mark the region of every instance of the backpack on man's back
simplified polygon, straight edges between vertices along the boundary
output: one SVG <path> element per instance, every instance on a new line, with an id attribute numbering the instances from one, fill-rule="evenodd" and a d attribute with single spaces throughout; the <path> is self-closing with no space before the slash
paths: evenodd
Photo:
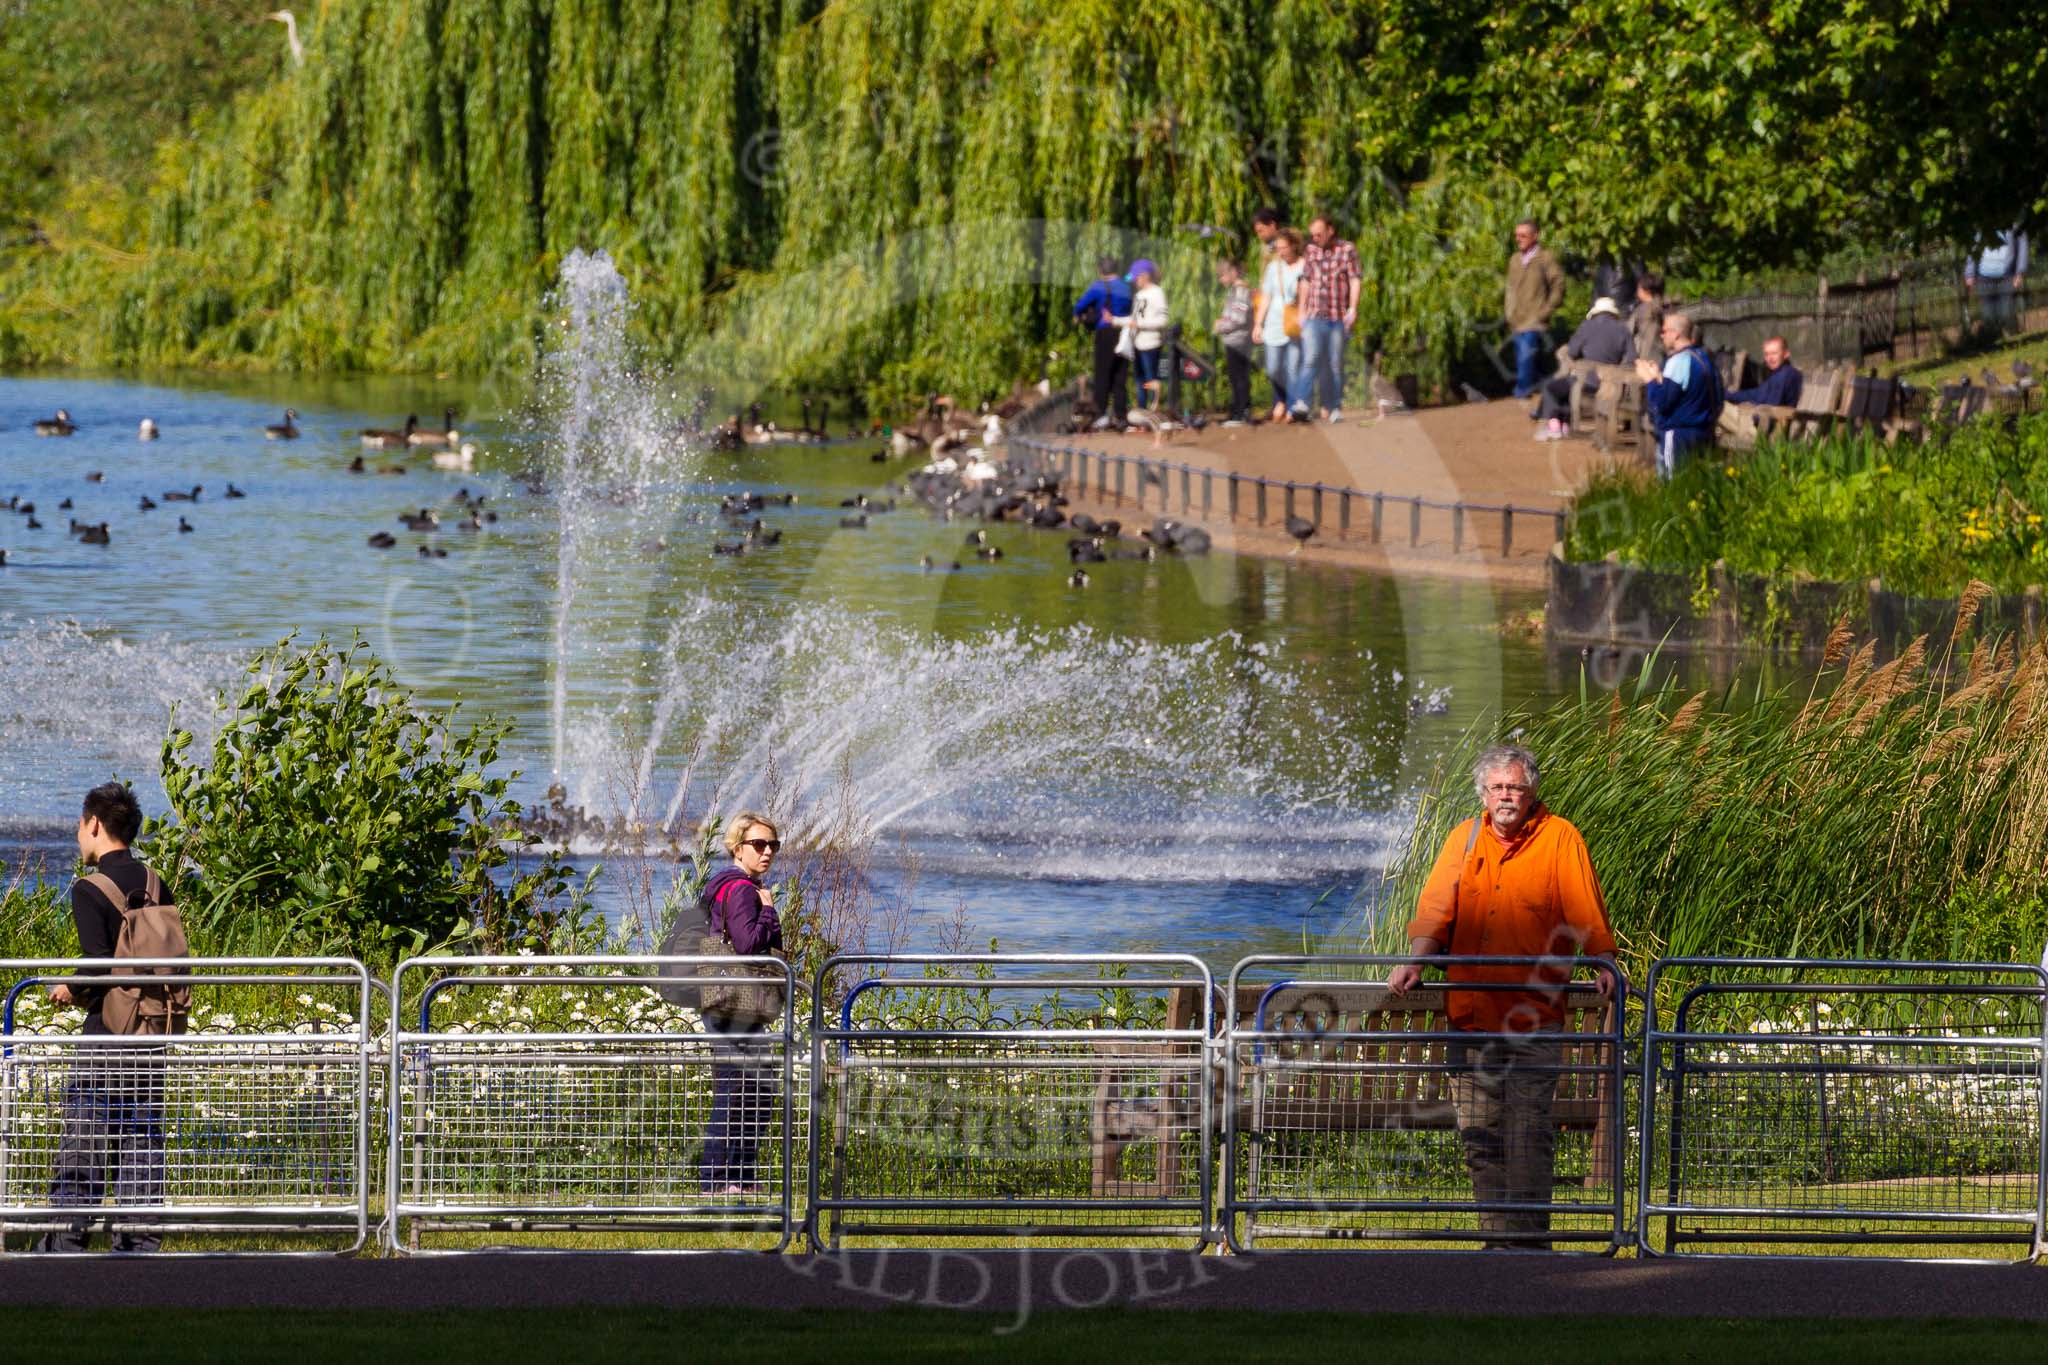
<path id="1" fill-rule="evenodd" d="M 95 873 L 84 880 L 102 895 L 121 917 L 113 954 L 116 959 L 181 959 L 191 956 L 177 905 L 166 898 L 165 888 L 154 870 L 146 870 L 147 877 L 140 904 L 130 905 L 130 897 L 105 873 Z M 183 1034 L 187 1028 L 191 1002 L 190 984 L 141 984 L 108 986 L 99 1007 L 102 1021 L 113 1034 L 154 1035 Z M 113 968 L 111 974 L 117 978 L 183 975 L 178 966 L 160 966 Z"/>

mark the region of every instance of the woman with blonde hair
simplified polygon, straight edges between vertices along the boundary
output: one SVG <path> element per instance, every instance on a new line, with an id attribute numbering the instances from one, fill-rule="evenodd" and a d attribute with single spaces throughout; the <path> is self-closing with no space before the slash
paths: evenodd
<path id="1" fill-rule="evenodd" d="M 718 1015 L 706 1008 L 703 1018 L 713 1037 L 713 1099 L 700 1166 L 700 1187 L 707 1195 L 749 1198 L 763 1193 L 757 1174 L 758 1145 L 775 1102 L 775 1069 L 759 1036 L 767 1030 L 767 1023 Z M 783 944 L 773 893 L 764 883 L 782 844 L 775 824 L 762 814 L 745 810 L 724 827 L 724 844 L 734 863 L 709 877 L 699 897 L 703 934 L 720 936 L 733 954 L 740 956 L 780 955 Z"/>

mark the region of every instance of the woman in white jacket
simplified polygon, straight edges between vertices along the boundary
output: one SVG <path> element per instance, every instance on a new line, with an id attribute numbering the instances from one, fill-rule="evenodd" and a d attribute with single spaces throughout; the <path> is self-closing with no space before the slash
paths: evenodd
<path id="1" fill-rule="evenodd" d="M 1132 315 L 1122 321 L 1131 331 L 1140 405 L 1155 412 L 1162 397 L 1161 378 L 1166 332 L 1170 322 L 1169 307 L 1154 264 L 1148 259 L 1140 259 L 1132 265 L 1131 276 L 1134 287 Z"/>

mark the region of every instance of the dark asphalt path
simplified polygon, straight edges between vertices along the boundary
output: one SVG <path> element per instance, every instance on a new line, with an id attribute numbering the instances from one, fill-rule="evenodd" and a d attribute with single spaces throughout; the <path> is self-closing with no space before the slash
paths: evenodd
<path id="1" fill-rule="evenodd" d="M 1451 1253 L 1283 1253 L 1237 1258 L 1130 1250 L 860 1252 L 837 1256 L 781 1256 L 726 1252 L 667 1256 L 512 1254 L 388 1260 L 108 1258 L 0 1260 L 0 1306 L 409 1309 L 604 1306 L 791 1308 L 940 1307 L 1013 1315 L 1099 1306 L 1349 1312 L 1646 1315 L 1718 1317 L 2001 1318 L 2048 1322 L 2048 1268 L 2029 1266 L 1911 1265 L 1867 1260 L 1682 1262 Z"/>

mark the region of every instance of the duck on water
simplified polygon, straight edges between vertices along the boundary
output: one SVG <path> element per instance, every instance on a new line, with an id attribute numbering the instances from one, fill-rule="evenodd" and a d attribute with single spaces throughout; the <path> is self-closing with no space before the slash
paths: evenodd
<path id="1" fill-rule="evenodd" d="M 366 429 L 361 434 L 361 442 L 364 447 L 375 449 L 404 449 L 410 445 L 412 436 L 418 428 L 417 415 L 408 415 L 402 430 L 384 429 Z"/>

